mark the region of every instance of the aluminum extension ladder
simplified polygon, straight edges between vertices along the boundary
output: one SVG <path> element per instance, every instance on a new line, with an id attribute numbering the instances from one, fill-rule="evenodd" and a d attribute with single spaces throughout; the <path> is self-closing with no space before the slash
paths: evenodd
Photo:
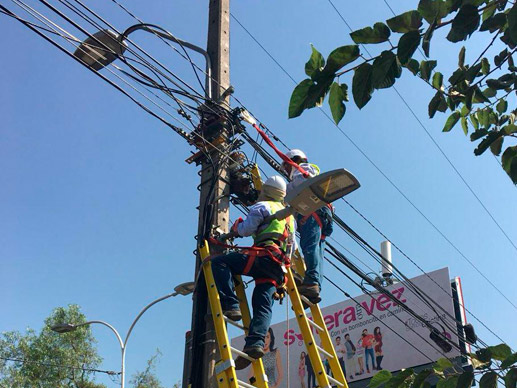
<path id="1" fill-rule="evenodd" d="M 208 242 L 204 240 L 203 245 L 199 247 L 199 253 L 203 262 L 202 266 L 207 287 L 211 311 L 214 322 L 217 343 L 221 359 L 216 363 L 215 370 L 219 388 L 236 388 L 240 387 L 249 388 L 268 388 L 267 378 L 261 359 L 256 360 L 239 350 L 231 347 L 226 327 L 227 322 L 247 333 L 251 317 L 241 276 L 236 276 L 235 290 L 240 303 L 240 307 L 242 315 L 242 325 L 227 318 L 223 314 L 218 291 L 214 280 L 211 266 Z M 287 268 L 287 291 L 291 301 L 298 325 L 300 329 L 311 364 L 314 370 L 317 386 L 324 388 L 335 386 L 339 388 L 349 388 L 318 304 L 312 304 L 305 297 L 301 297 L 296 286 L 292 269 Z M 255 379 L 251 384 L 237 379 L 233 354 L 246 358 L 252 362 Z M 303 277 L 305 270 L 305 264 L 297 251 L 293 258 L 297 273 Z M 252 172 L 255 187 L 260 190 L 262 183 L 256 165 Z M 302 303 L 302 298 L 310 307 L 312 319 L 308 319 Z M 323 354 L 328 360 L 332 376 L 327 374 L 322 359 Z M 316 343 L 313 332 L 319 335 L 321 346 Z"/>

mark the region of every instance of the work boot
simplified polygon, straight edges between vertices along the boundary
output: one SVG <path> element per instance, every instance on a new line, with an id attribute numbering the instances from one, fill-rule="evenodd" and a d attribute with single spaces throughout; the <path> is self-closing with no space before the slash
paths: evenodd
<path id="1" fill-rule="evenodd" d="M 299 287 L 303 282 L 303 277 L 299 274 L 298 273 L 293 271 L 293 275 L 294 281 L 297 287 Z"/>
<path id="2" fill-rule="evenodd" d="M 264 356 L 265 353 L 263 347 L 259 346 L 248 346 L 250 347 L 245 346 L 243 350 L 243 352 L 247 354 L 251 359 L 252 357 L 255 361 L 256 360 Z M 237 370 L 241 370 L 245 368 L 252 363 L 251 362 L 251 361 L 241 356 L 238 356 L 235 360 L 235 369 Z"/>
<path id="3" fill-rule="evenodd" d="M 240 321 L 242 318 L 242 314 L 240 310 L 241 309 L 233 309 L 231 310 L 227 310 L 223 311 L 223 315 L 227 317 L 229 319 L 236 322 L 236 321 Z"/>
<path id="4" fill-rule="evenodd" d="M 313 303 L 318 303 L 312 301 L 318 299 L 321 300 L 319 297 L 320 292 L 320 288 L 318 284 L 301 284 L 298 288 L 299 293 L 304 296 L 308 299 Z"/>

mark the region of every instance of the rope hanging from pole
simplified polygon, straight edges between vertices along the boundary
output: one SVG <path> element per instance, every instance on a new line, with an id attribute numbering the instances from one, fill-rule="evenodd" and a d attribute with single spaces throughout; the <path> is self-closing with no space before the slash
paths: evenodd
<path id="1" fill-rule="evenodd" d="M 310 177 L 309 173 L 304 169 L 285 155 L 285 154 L 278 149 L 267 135 L 256 123 L 252 123 L 252 125 L 258 132 L 263 139 L 277 154 L 282 160 L 284 162 L 288 164 L 302 173 L 302 175 L 306 178 Z"/>

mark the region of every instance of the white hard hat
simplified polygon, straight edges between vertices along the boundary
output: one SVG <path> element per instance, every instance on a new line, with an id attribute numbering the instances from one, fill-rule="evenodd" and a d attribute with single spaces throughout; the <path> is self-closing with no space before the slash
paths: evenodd
<path id="1" fill-rule="evenodd" d="M 297 156 L 303 159 L 307 159 L 307 157 L 305 153 L 302 150 L 298 149 L 292 149 L 287 152 L 286 155 L 288 158 L 292 159 L 292 158 Z"/>
<path id="2" fill-rule="evenodd" d="M 276 175 L 269 177 L 264 183 L 265 186 L 269 186 L 277 189 L 285 193 L 286 191 L 287 186 L 286 182 L 283 177 Z"/>

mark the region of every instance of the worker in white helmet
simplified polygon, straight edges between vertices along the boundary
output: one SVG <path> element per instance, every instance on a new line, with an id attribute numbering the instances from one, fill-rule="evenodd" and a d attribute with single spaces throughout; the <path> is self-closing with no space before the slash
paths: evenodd
<path id="1" fill-rule="evenodd" d="M 332 212 L 330 207 L 326 206 L 307 216 L 303 216 L 299 214 L 296 217 L 298 230 L 300 234 L 300 245 L 306 266 L 305 278 L 300 283 L 298 287 L 299 292 L 306 297 L 313 303 L 318 303 L 321 299 L 319 295 L 321 288 L 323 276 L 322 266 L 323 266 L 323 257 L 325 245 L 325 238 L 331 235 L 333 228 Z M 299 149 L 294 149 L 287 152 L 286 156 L 301 167 L 308 174 L 304 174 L 289 163 L 284 162 L 283 167 L 289 176 L 290 182 L 287 186 L 287 193 L 309 178 L 320 174 L 320 170 L 317 165 L 308 163 L 307 155 Z"/>
<path id="2" fill-rule="evenodd" d="M 255 284 L 252 300 L 253 315 L 243 351 L 256 360 L 264 355 L 264 340 L 271 322 L 273 299 L 275 293 L 286 281 L 284 266 L 292 252 L 292 246 L 295 240 L 295 224 L 293 216 L 280 220 L 265 221 L 267 217 L 285 208 L 283 201 L 286 194 L 286 181 L 280 176 L 272 176 L 264 183 L 257 203 L 250 207 L 248 215 L 245 220 L 241 218 L 235 222 L 231 229 L 230 236 L 239 237 L 253 236 L 254 243 L 252 249 L 243 249 L 212 259 L 212 269 L 216 285 L 219 292 L 223 314 L 228 318 L 235 321 L 240 320 L 242 316 L 239 306 L 239 301 L 233 290 L 232 275 L 246 275 L 254 278 Z M 239 356 L 235 361 L 235 369 L 243 369 L 249 365 L 251 361 Z"/>

